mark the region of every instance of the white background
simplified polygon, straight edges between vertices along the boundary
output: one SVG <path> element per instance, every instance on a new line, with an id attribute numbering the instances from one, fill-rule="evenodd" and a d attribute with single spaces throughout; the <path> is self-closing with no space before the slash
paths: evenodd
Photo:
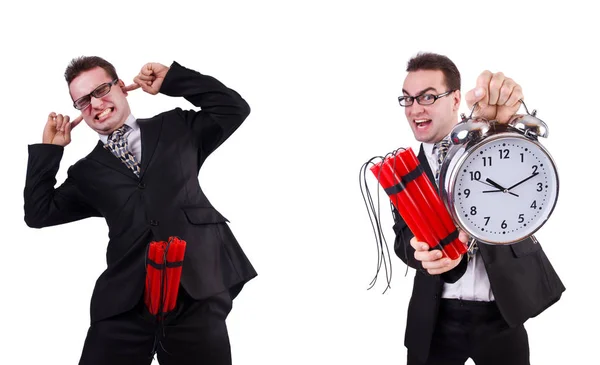
<path id="1" fill-rule="evenodd" d="M 234 364 L 403 364 L 407 353 L 403 345 L 406 312 L 414 271 L 404 277 L 405 266 L 395 256 L 392 289 L 382 296 L 383 280 L 371 291 L 365 290 L 375 271 L 376 248 L 358 185 L 358 169 L 368 158 L 415 142 L 396 97 L 400 94 L 407 60 L 421 50 L 447 54 L 462 71 L 464 93 L 474 86 L 477 75 L 485 69 L 504 72 L 523 86 L 528 107 L 549 124 L 550 136 L 545 143 L 558 164 L 561 181 L 560 200 L 553 216 L 537 236 L 568 289 L 561 300 L 541 315 L 526 323 L 530 338 L 532 364 L 597 363 L 598 293 L 598 240 L 597 236 L 598 172 L 591 155 L 598 121 L 598 19 L 584 1 L 552 2 L 536 5 L 524 1 L 495 3 L 448 1 L 288 1 L 195 1 L 193 5 L 172 1 L 64 1 L 15 3 L 1 13 L 1 97 L 4 131 L 0 153 L 2 161 L 0 300 L 1 325 L 0 356 L 2 364 L 77 364 L 89 322 L 89 301 L 96 278 L 104 270 L 107 229 L 101 218 L 36 231 L 23 224 L 23 190 L 27 160 L 27 144 L 40 142 L 47 114 L 51 111 L 75 115 L 62 74 L 71 57 L 96 54 L 112 61 L 127 84 L 146 62 L 178 63 L 216 77 L 242 94 L 253 108 L 245 124 L 208 160 L 200 174 L 201 185 L 214 206 L 231 221 L 231 227 L 259 274 L 241 293 L 228 320 Z M 174 106 L 190 107 L 186 100 L 145 94 L 140 90 L 130 93 L 129 101 L 135 117 L 147 117 Z M 57 180 L 64 181 L 67 167 L 93 149 L 98 137 L 84 123 L 73 131 L 73 142 L 66 149 Z"/>

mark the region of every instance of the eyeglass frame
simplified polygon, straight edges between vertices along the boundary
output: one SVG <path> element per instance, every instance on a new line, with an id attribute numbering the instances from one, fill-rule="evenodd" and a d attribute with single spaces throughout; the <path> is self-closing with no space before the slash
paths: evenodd
<path id="1" fill-rule="evenodd" d="M 399 96 L 398 99 L 400 106 L 405 107 L 412 106 L 415 100 L 419 105 L 430 105 L 434 104 L 437 100 L 448 95 L 449 95 L 455 91 L 457 91 L 457 89 L 453 89 L 455 90 L 450 90 L 446 92 L 436 95 L 428 93 L 424 93 L 416 96 Z M 426 95 L 431 96 L 433 97 L 433 101 L 431 103 L 427 104 L 422 104 L 418 99 Z M 402 102 L 406 100 L 406 99 L 410 98 L 411 99 L 411 103 L 407 105 L 402 105 Z"/>
<path id="2" fill-rule="evenodd" d="M 108 82 L 99 85 L 90 93 L 79 98 L 73 102 L 73 107 L 78 110 L 82 110 L 88 107 L 91 103 L 91 97 L 99 98 L 103 97 L 109 93 L 114 85 L 117 84 L 119 79 L 118 78 Z M 84 106 L 80 108 L 77 107 L 77 102 L 82 99 L 84 99 L 85 98 L 89 98 L 89 102 Z M 99 89 L 106 86 L 108 85 L 108 91 L 105 93 L 101 95 L 94 95 L 98 89 Z"/>

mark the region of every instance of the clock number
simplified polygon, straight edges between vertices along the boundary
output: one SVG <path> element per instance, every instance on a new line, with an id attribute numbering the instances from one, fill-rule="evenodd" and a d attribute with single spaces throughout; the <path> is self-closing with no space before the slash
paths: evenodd
<path id="1" fill-rule="evenodd" d="M 464 193 L 466 196 L 467 199 L 470 195 L 470 189 L 466 189 L 465 188 Z"/>
<path id="2" fill-rule="evenodd" d="M 502 223 L 501 222 L 501 227 L 502 229 L 506 229 L 507 227 L 506 221 L 504 219 Z"/>
<path id="3" fill-rule="evenodd" d="M 484 217 L 485 221 L 486 219 L 485 226 L 489 225 L 488 224 L 490 219 L 490 217 Z"/>
<path id="4" fill-rule="evenodd" d="M 537 165 L 533 165 L 532 167 L 533 171 L 532 174 L 533 174 L 537 173 L 538 166 Z"/>
<path id="5" fill-rule="evenodd" d="M 508 159 L 509 157 L 509 150 L 507 149 L 500 149 L 499 151 L 500 155 L 500 159 Z"/>
<path id="6" fill-rule="evenodd" d="M 524 153 L 520 153 L 521 159 L 522 164 L 524 161 Z"/>
<path id="7" fill-rule="evenodd" d="M 531 203 L 530 208 L 536 209 L 537 207 L 536 200 L 534 200 L 532 204 Z"/>
<path id="8" fill-rule="evenodd" d="M 524 214 L 519 214 L 518 224 L 519 223 L 523 223 L 524 221 Z"/>
<path id="9" fill-rule="evenodd" d="M 476 180 L 480 180 L 481 177 L 481 173 L 478 171 L 470 171 L 470 173 L 471 181 Z"/>
<path id="10" fill-rule="evenodd" d="M 543 184 L 541 183 L 537 183 L 538 189 L 536 189 L 537 192 L 541 192 L 543 189 Z"/>
<path id="11" fill-rule="evenodd" d="M 471 206 L 470 210 L 470 214 L 472 215 L 476 215 L 477 213 L 476 206 Z"/>
<path id="12" fill-rule="evenodd" d="M 483 165 L 484 167 L 489 165 L 490 166 L 492 166 L 492 157 L 490 156 L 486 156 L 488 157 L 482 157 L 483 161 Z"/>

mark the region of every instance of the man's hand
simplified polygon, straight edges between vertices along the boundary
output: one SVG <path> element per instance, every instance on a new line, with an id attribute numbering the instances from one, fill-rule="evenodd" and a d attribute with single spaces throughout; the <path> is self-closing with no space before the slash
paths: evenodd
<path id="1" fill-rule="evenodd" d="M 431 250 L 427 243 L 417 241 L 417 240 L 414 236 L 410 242 L 411 245 L 415 250 L 414 256 L 416 260 L 420 261 L 424 269 L 426 269 L 430 275 L 438 275 L 451 270 L 459 264 L 462 258 L 462 255 L 453 261 L 449 258 L 442 258 L 442 252 L 439 250 Z M 468 242 L 468 237 L 466 233 L 462 231 L 459 231 L 459 239 L 464 243 Z"/>
<path id="2" fill-rule="evenodd" d="M 166 75 L 170 68 L 159 63 L 148 63 L 143 66 L 139 74 L 133 79 L 134 83 L 130 85 L 122 87 L 123 92 L 131 91 L 141 87 L 146 92 L 152 95 L 156 95 L 159 91 Z"/>
<path id="3" fill-rule="evenodd" d="M 44 128 L 43 135 L 43 143 L 64 146 L 68 145 L 71 141 L 71 130 L 77 126 L 83 119 L 83 116 L 81 115 L 71 122 L 69 122 L 69 116 L 51 112 L 48 117 L 48 120 Z"/>
<path id="4" fill-rule="evenodd" d="M 511 79 L 506 77 L 502 72 L 492 74 L 491 72 L 486 70 L 481 73 L 477 79 L 476 87 L 468 92 L 465 97 L 467 102 L 468 108 L 471 109 L 475 103 L 478 103 L 473 114 L 474 117 L 482 117 L 491 120 L 496 120 L 502 123 L 507 123 L 510 119 L 518 110 L 520 106 L 520 99 L 523 99 L 523 94 L 521 86 Z"/>

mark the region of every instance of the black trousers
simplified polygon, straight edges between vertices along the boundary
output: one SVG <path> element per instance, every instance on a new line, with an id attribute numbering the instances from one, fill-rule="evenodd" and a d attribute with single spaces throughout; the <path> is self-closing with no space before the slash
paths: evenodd
<path id="1" fill-rule="evenodd" d="M 177 306 L 160 325 L 155 317 L 150 314 L 142 302 L 133 310 L 92 324 L 88 331 L 79 365 L 151 365 L 155 352 L 160 365 L 231 365 L 231 354 L 226 322 L 226 318 L 231 309 L 232 301 L 229 292 L 223 292 L 216 296 L 200 301 L 193 300 L 181 287 Z"/>
<path id="2" fill-rule="evenodd" d="M 499 312 L 495 302 L 487 302 L 467 301 L 451 299 L 442 299 L 438 317 L 432 340 L 430 352 L 427 362 L 423 363 L 413 357 L 409 348 L 408 355 L 408 365 L 463 365 L 469 357 L 478 365 L 529 365 L 529 347 L 527 334 L 523 324 L 516 327 L 510 328 Z"/>

